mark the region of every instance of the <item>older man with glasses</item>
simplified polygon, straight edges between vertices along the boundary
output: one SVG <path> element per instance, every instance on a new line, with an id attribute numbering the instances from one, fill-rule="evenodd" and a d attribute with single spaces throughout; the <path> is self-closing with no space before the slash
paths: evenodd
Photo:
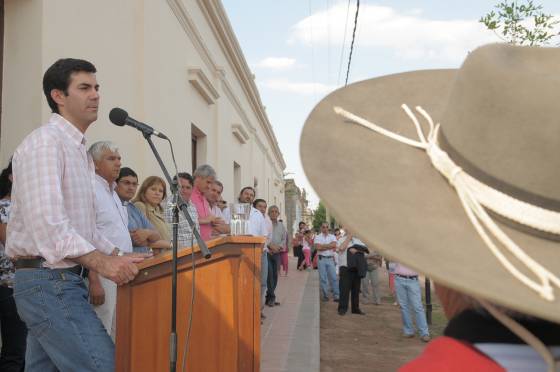
<path id="1" fill-rule="evenodd" d="M 335 236 L 329 232 L 329 226 L 325 221 L 321 226 L 321 233 L 314 238 L 314 246 L 318 255 L 318 265 L 320 281 L 321 295 L 322 301 L 329 301 L 329 281 L 333 296 L 333 300 L 338 303 L 339 299 L 339 285 L 336 273 L 335 262 L 334 258 L 337 240 Z"/>

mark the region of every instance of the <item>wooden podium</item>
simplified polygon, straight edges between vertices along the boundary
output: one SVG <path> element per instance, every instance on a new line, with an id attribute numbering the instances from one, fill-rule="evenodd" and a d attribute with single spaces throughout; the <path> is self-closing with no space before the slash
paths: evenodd
<path id="1" fill-rule="evenodd" d="M 206 242 L 213 256 L 207 260 L 203 258 L 197 246 L 194 247 L 194 260 L 195 304 L 191 308 L 193 272 L 191 248 L 180 249 L 178 255 L 177 303 L 177 334 L 178 338 L 177 361 L 177 371 L 181 371 L 189 317 L 192 310 L 192 327 L 187 360 L 187 371 L 222 371 L 233 372 L 260 371 L 260 276 L 262 237 L 237 236 L 219 238 Z M 116 361 L 116 371 L 134 371 L 161 372 L 169 370 L 169 343 L 171 319 L 171 251 L 145 261 L 139 266 L 140 272 L 134 281 L 118 288 L 117 305 Z"/>

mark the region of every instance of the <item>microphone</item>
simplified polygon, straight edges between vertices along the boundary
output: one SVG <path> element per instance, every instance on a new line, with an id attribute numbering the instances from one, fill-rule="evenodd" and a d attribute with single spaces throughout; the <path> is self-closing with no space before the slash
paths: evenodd
<path id="1" fill-rule="evenodd" d="M 141 131 L 145 135 L 154 135 L 160 138 L 165 139 L 169 138 L 162 133 L 155 130 L 150 126 L 134 119 L 130 117 L 126 111 L 120 108 L 113 108 L 109 114 L 109 118 L 112 123 L 118 126 L 122 126 L 127 125 L 135 128 Z"/>

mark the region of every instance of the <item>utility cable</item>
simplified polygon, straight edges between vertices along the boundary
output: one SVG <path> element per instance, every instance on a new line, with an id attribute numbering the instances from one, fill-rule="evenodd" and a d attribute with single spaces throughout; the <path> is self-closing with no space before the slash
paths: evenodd
<path id="1" fill-rule="evenodd" d="M 357 0 L 357 5 L 354 22 L 354 26 L 351 45 L 349 55 L 347 70 L 345 84 L 345 87 L 348 83 L 349 76 L 351 63 L 354 45 L 358 19 L 360 2 L 361 1 Z"/>
<path id="2" fill-rule="evenodd" d="M 344 29 L 344 34 L 341 49 L 339 68 L 337 80 L 337 85 L 340 84 L 340 81 L 343 63 L 345 46 L 347 34 L 348 20 L 350 5 L 351 0 L 348 0 L 346 16 L 346 19 Z"/>

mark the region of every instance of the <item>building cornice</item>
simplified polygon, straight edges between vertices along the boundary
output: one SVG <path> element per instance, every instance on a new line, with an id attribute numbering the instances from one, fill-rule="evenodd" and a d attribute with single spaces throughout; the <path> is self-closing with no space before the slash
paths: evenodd
<path id="1" fill-rule="evenodd" d="M 203 41 L 203 37 L 198 30 L 193 19 L 189 14 L 184 5 L 182 0 L 166 0 L 176 18 L 178 19 L 179 23 L 193 44 L 204 62 L 211 71 L 216 71 L 218 67 L 211 55 L 209 50 Z"/>
<path id="2" fill-rule="evenodd" d="M 273 152 L 278 162 L 283 169 L 287 168 L 279 147 L 277 140 L 263 106 L 255 83 L 253 75 L 246 61 L 222 4 L 220 0 L 197 0 L 198 3 L 213 31 L 223 51 L 239 81 L 245 93 L 252 108 L 258 119 L 269 142 L 272 146 Z M 180 0 L 169 0 L 167 1 L 180 2 Z"/>

